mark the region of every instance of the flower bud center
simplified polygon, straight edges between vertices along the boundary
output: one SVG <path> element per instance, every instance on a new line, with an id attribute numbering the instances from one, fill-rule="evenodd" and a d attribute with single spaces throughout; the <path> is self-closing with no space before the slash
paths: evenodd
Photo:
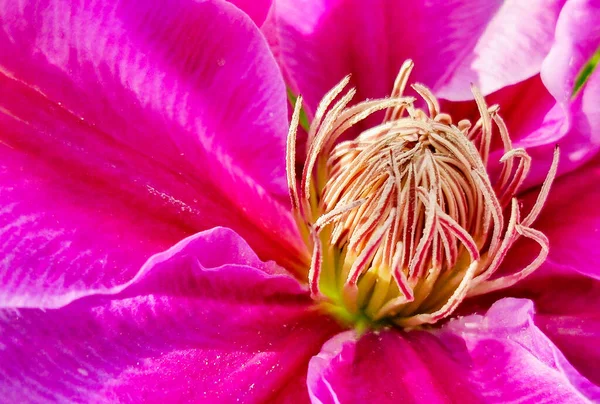
<path id="1" fill-rule="evenodd" d="M 347 321 L 394 324 L 403 328 L 433 323 L 450 315 L 464 298 L 511 286 L 541 265 L 548 253 L 548 240 L 542 233 L 530 227 L 540 211 L 556 173 L 558 149 L 537 201 L 523 220 L 515 195 L 528 174 L 531 159 L 524 149 L 513 147 L 497 106 L 487 107 L 479 91 L 472 89 L 481 117 L 476 123 L 462 120 L 454 124 L 451 116 L 441 112 L 438 101 L 424 85 L 411 85 L 427 105 L 427 111 L 415 107 L 415 98 L 403 96 L 413 64 L 409 60 L 402 66 L 390 98 L 369 100 L 348 107 L 356 90 L 344 91 L 349 81 L 348 76 L 326 95 L 319 106 L 309 132 L 307 156 L 299 187 L 293 170 L 295 134 L 300 109 L 301 97 L 297 102 L 288 141 L 288 177 L 294 211 L 313 254 L 308 280 L 313 297 Z M 540 252 L 530 265 L 508 275 L 494 276 L 507 252 L 519 237 L 527 237 L 540 245 Z M 492 136 L 497 133 L 504 146 L 501 174 L 493 184 L 487 172 Z M 386 111 L 382 123 L 365 130 L 352 140 L 338 141 L 348 130 L 378 111 Z"/>

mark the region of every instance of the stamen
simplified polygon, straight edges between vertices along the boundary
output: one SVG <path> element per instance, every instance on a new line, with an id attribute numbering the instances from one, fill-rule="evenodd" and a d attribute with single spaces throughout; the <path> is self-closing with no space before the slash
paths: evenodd
<path id="1" fill-rule="evenodd" d="M 513 177 L 508 184 L 500 183 L 499 188 L 505 188 L 501 195 L 501 200 L 504 204 L 506 200 L 511 198 L 518 191 L 528 175 L 531 165 L 531 158 L 524 149 L 520 148 L 516 149 L 513 149 L 505 153 L 503 157 L 500 160 L 501 163 L 505 163 L 505 167 L 510 166 L 511 171 L 514 158 L 519 158 L 519 164 Z"/>
<path id="2" fill-rule="evenodd" d="M 543 264 L 549 252 L 549 242 L 546 236 L 540 231 L 519 225 L 517 225 L 516 229 L 519 234 L 536 242 L 540 247 L 540 252 L 536 258 L 526 267 L 520 271 L 516 273 L 482 283 L 473 289 L 470 296 L 474 296 L 492 292 L 497 290 L 506 288 L 512 286 L 532 273 Z"/>
<path id="3" fill-rule="evenodd" d="M 286 157 L 286 168 L 288 188 L 290 193 L 292 211 L 299 211 L 300 204 L 297 189 L 296 175 L 295 166 L 296 152 L 295 148 L 296 144 L 296 136 L 302 105 L 302 97 L 298 95 L 293 113 L 287 138 Z"/>
<path id="4" fill-rule="evenodd" d="M 492 132 L 491 123 L 491 116 L 488 110 L 482 95 L 480 91 L 473 85 L 471 85 L 471 89 L 478 107 L 481 116 L 483 129 L 482 132 L 480 152 L 479 153 L 484 166 L 488 166 L 487 165 L 491 143 Z"/>
<path id="5" fill-rule="evenodd" d="M 540 213 L 557 172 L 559 153 L 556 148 L 551 167 L 532 208 L 522 221 L 516 193 L 525 181 L 531 167 L 531 158 L 524 149 L 513 147 L 506 125 L 500 116 L 498 106 L 487 106 L 481 93 L 473 86 L 473 95 L 481 117 L 473 124 L 467 119 L 456 120 L 441 110 L 439 102 L 430 90 L 421 84 L 412 84 L 412 89 L 426 102 L 427 111 L 414 107 L 415 98 L 403 96 L 413 65 L 411 60 L 403 64 L 396 79 L 390 98 L 368 100 L 349 106 L 357 90 L 352 88 L 346 91 L 349 81 L 347 76 L 325 96 L 317 109 L 309 134 L 308 152 L 299 188 L 295 176 L 295 140 L 302 98 L 298 98 L 294 111 L 287 147 L 288 182 L 293 208 L 313 252 L 308 278 L 311 295 L 328 306 L 338 306 L 350 318 L 410 327 L 433 323 L 450 315 L 465 298 L 511 286 L 530 274 L 544 262 L 549 250 L 547 237 L 531 226 Z M 540 253 L 528 266 L 514 273 L 498 277 L 496 273 L 507 253 L 521 236 L 540 245 Z M 498 179 L 492 182 L 487 172 L 492 140 L 496 132 L 502 143 L 505 153 L 498 162 L 503 165 Z M 382 123 L 365 130 L 352 140 L 339 141 L 348 130 L 379 111 L 386 111 Z M 504 209 L 509 218 L 505 224 Z"/>
<path id="6" fill-rule="evenodd" d="M 411 86 L 425 101 L 428 107 L 430 116 L 434 118 L 434 119 L 438 117 L 438 115 L 440 108 L 439 102 L 437 100 L 428 88 L 418 83 L 416 83 Z M 444 116 L 449 117 L 449 114 Z"/>
<path id="7" fill-rule="evenodd" d="M 350 75 L 347 75 L 331 90 L 324 96 L 319 105 L 316 111 L 315 116 L 311 125 L 308 136 L 308 144 L 312 144 L 314 140 L 314 137 L 321 125 L 321 122 L 325 113 L 333 101 L 343 90 L 348 84 L 350 80 Z"/>
<path id="8" fill-rule="evenodd" d="M 308 276 L 308 281 L 311 294 L 312 298 L 320 298 L 319 284 L 322 265 L 323 260 L 322 255 L 322 249 L 321 242 L 319 236 L 317 232 L 312 232 L 313 250 L 311 261 L 311 264 Z"/>
<path id="9" fill-rule="evenodd" d="M 516 240 L 516 227 L 520 217 L 518 207 L 518 202 L 516 198 L 512 198 L 511 213 L 506 232 L 501 245 L 488 268 L 478 275 L 473 282 L 473 290 L 468 294 L 471 296 L 476 295 L 477 285 L 488 279 L 492 275 L 493 275 L 500 265 L 507 253 L 509 249 Z"/>
<path id="10" fill-rule="evenodd" d="M 317 233 L 322 229 L 322 227 L 332 222 L 332 221 L 340 219 L 344 215 L 348 214 L 350 211 L 355 209 L 360 206 L 367 201 L 367 198 L 355 201 L 345 206 L 337 207 L 333 210 L 325 214 L 318 219 L 315 224 L 314 229 Z"/>
<path id="11" fill-rule="evenodd" d="M 557 173 L 558 168 L 558 164 L 560 156 L 560 152 L 558 147 L 559 146 L 555 147 L 553 159 L 550 169 L 545 180 L 542 185 L 540 192 L 535 203 L 530 212 L 527 216 L 523 221 L 523 226 L 529 226 L 536 220 L 539 215 L 544 204 L 549 194 L 551 186 L 554 180 Z"/>
<path id="12" fill-rule="evenodd" d="M 402 96 L 406 87 L 411 72 L 414 66 L 413 60 L 408 60 L 403 63 L 400 69 L 400 71 L 395 81 L 391 96 L 393 98 L 398 98 Z M 383 122 L 387 122 L 391 120 L 395 120 L 402 115 L 403 110 L 403 106 L 399 106 L 394 108 L 389 108 L 386 112 Z"/>
<path id="13" fill-rule="evenodd" d="M 435 195 L 430 192 L 429 201 L 426 205 L 425 218 L 426 216 L 425 224 L 422 236 L 412 260 L 409 266 L 409 270 L 410 278 L 414 278 L 422 275 L 421 270 L 425 262 L 427 252 L 433 240 L 436 221 L 436 211 L 434 206 L 435 202 Z"/>

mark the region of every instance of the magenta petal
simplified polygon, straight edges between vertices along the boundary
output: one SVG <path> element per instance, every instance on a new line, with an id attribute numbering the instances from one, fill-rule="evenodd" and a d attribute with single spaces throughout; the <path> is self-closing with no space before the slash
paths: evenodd
<path id="1" fill-rule="evenodd" d="M 556 345 L 579 372 L 594 383 L 600 386 L 600 281 L 588 278 L 571 273 L 561 273 L 547 269 L 535 275 L 511 289 L 510 295 L 527 297 L 535 302 L 535 323 Z"/>
<path id="2" fill-rule="evenodd" d="M 225 1 L 176 0 L 167 7 L 159 1 L 91 1 L 43 0 L 24 3 L 1 1 L 2 29 L 0 33 L 0 135 L 2 182 L 0 186 L 0 229 L 3 241 L 0 245 L 0 280 L 10 284 L 1 288 L 3 294 L 15 292 L 14 284 L 23 288 L 14 297 L 0 297 L 20 306 L 36 306 L 24 296 L 39 296 L 38 303 L 57 293 L 78 293 L 83 288 L 103 288 L 127 280 L 145 259 L 187 235 L 221 224 L 240 231 L 262 256 L 275 258 L 286 264 L 300 261 L 303 249 L 288 211 L 285 180 L 284 146 L 287 123 L 287 106 L 283 79 L 260 31 L 244 13 Z M 85 278 L 73 285 L 78 274 Z"/>
<path id="3" fill-rule="evenodd" d="M 512 99 L 499 100 L 489 97 L 489 103 L 498 102 L 501 106 L 501 112 L 506 121 L 516 146 L 525 147 L 533 158 L 532 170 L 523 186 L 528 187 L 539 184 L 543 181 L 550 166 L 555 143 L 560 145 L 561 153 L 560 172 L 568 172 L 578 167 L 592 157 L 600 148 L 600 73 L 594 72 L 577 96 L 573 96 L 575 81 L 581 70 L 600 45 L 600 32 L 596 23 L 600 18 L 600 5 L 593 1 L 569 0 L 562 10 L 557 24 L 554 42 L 548 55 L 542 64 L 541 79 L 544 87 L 519 84 L 524 89 Z"/>
<path id="4" fill-rule="evenodd" d="M 242 10 L 254 21 L 256 25 L 260 26 L 264 23 L 267 16 L 272 6 L 273 0 L 227 0 L 231 3 L 235 5 Z"/>
<path id="5" fill-rule="evenodd" d="M 461 1 L 408 1 L 380 0 L 367 2 L 360 0 L 281 0 L 276 3 L 280 41 L 281 61 L 288 78 L 305 98 L 312 112 L 321 96 L 347 74 L 352 73 L 360 98 L 379 97 L 388 95 L 403 60 L 410 58 L 415 61 L 414 79 L 433 88 L 437 95 L 452 100 L 472 99 L 469 82 L 477 83 L 486 94 L 536 75 L 552 43 L 554 24 L 563 1 L 536 0 L 525 3 L 518 1 L 489 1 L 477 3 Z"/>
<path id="6" fill-rule="evenodd" d="M 449 354 L 433 336 L 424 332 L 413 332 L 406 334 L 391 329 L 376 333 L 369 333 L 359 338 L 352 332 L 347 332 L 337 335 L 326 343 L 319 354 L 310 361 L 307 381 L 312 401 L 326 404 L 364 402 L 382 403 L 415 402 L 437 403 L 442 402 L 481 402 L 480 398 L 469 385 L 466 370 L 448 356 Z"/>
<path id="7" fill-rule="evenodd" d="M 115 288 L 110 296 L 91 296 L 78 300 L 63 308 L 47 310 L 27 309 L 17 311 L 5 310 L 0 315 L 0 331 L 2 347 L 0 351 L 0 396 L 8 402 L 75 401 L 110 402 L 137 401 L 170 402 L 195 401 L 230 402 L 238 399 L 244 402 L 265 402 L 294 390 L 289 387 L 305 376 L 308 360 L 338 328 L 334 323 L 310 310 L 310 298 L 296 281 L 271 264 L 261 263 L 243 240 L 228 229 L 215 229 L 187 239 L 165 252 L 150 259 L 136 281 L 120 293 Z"/>
<path id="8" fill-rule="evenodd" d="M 492 15 L 485 13 L 482 18 L 468 23 L 470 27 L 451 28 L 456 37 L 471 43 L 465 47 L 454 41 L 454 36 L 447 46 L 455 45 L 456 49 L 452 51 L 453 60 L 450 71 L 436 89 L 439 96 L 450 100 L 473 99 L 468 83 L 475 83 L 485 95 L 507 86 L 515 84 L 538 74 L 552 43 L 555 24 L 565 0 L 537 0 L 525 2 L 517 0 L 495 2 L 485 2 L 495 9 Z M 479 16 L 480 11 L 475 9 L 482 6 L 467 2 L 450 2 L 456 9 L 460 5 L 468 5 L 471 14 Z"/>
<path id="9" fill-rule="evenodd" d="M 105 183 L 97 179 L 78 175 L 63 175 L 71 169 L 68 164 L 55 161 L 51 164 L 0 144 L 0 279 L 0 307 L 60 307 L 80 296 L 106 290 L 130 280 L 149 256 L 168 247 L 186 235 L 185 227 L 172 224 L 149 212 L 146 206 L 138 203 L 128 203 Z"/>
<path id="10" fill-rule="evenodd" d="M 548 264 L 561 266 L 600 280 L 600 230 L 600 156 L 596 156 L 590 163 L 559 179 L 551 191 L 549 199 L 542 213 L 535 226 L 547 235 L 550 241 L 550 254 L 548 260 Z"/>
<path id="11" fill-rule="evenodd" d="M 558 19 L 554 43 L 542 67 L 542 78 L 552 94 L 562 103 L 566 105 L 571 101 L 576 78 L 579 74 L 583 66 L 587 63 L 599 46 L 600 32 L 596 23 L 600 15 L 600 4 L 594 0 L 568 0 Z M 594 82 L 600 80 L 597 74 L 593 74 Z"/>
<path id="12" fill-rule="evenodd" d="M 352 333 L 340 334 L 325 344 L 320 354 L 311 359 L 308 376 L 309 392 L 315 402 L 329 403 L 348 402 L 426 402 L 430 403 L 453 402 L 549 402 L 553 403 L 578 402 L 600 398 L 600 389 L 579 374 L 545 335 L 533 323 L 533 304 L 528 300 L 505 299 L 496 303 L 485 316 L 474 315 L 452 321 L 434 332 L 416 331 L 405 333 L 390 330 L 367 334 L 359 339 Z"/>
<path id="13" fill-rule="evenodd" d="M 594 155 L 600 148 L 600 71 L 596 70 L 588 79 L 577 95 L 573 96 L 576 79 L 581 70 L 600 46 L 600 30 L 597 23 L 600 19 L 600 4 L 594 0 L 569 0 L 561 12 L 557 25 L 554 45 L 542 66 L 541 76 L 544 83 L 560 105 L 562 114 L 567 116 L 568 127 L 559 143 L 563 152 L 561 161 L 560 170 L 565 172 L 576 168 Z M 553 146 L 532 149 L 530 153 L 538 161 L 543 160 Z M 549 165 L 548 158 L 546 164 Z"/>
<path id="14" fill-rule="evenodd" d="M 560 177 L 553 186 L 546 204 L 540 216 L 533 226 L 548 236 L 550 244 L 549 256 L 545 263 L 531 276 L 508 290 L 500 291 L 498 294 L 530 298 L 534 302 L 536 310 L 535 322 L 563 352 L 569 361 L 585 376 L 600 386 L 600 250 L 600 186 L 600 155 L 591 161 L 573 172 Z M 525 267 L 536 255 L 539 247 L 520 239 L 506 257 L 500 270 L 504 273 L 512 273 Z M 525 195 L 524 204 L 530 206 L 537 198 L 537 190 Z M 479 300 L 488 300 L 485 295 Z"/>
<path id="15" fill-rule="evenodd" d="M 228 166 L 229 171 L 240 170 L 248 178 L 276 193 L 287 195 L 284 167 L 285 136 L 287 123 L 287 107 L 283 82 L 261 35 L 245 14 L 227 2 L 219 0 L 178 0 L 165 7 L 161 1 L 73 2 L 62 0 L 40 0 L 19 8 L 14 2 L 2 2 L 3 25 L 0 58 L 4 91 L 2 102 L 4 113 L 37 126 L 42 125 L 40 113 L 27 113 L 27 107 L 50 108 L 63 120 L 70 118 L 83 119 L 81 126 L 90 126 L 104 135 L 164 164 L 173 163 L 172 170 L 181 169 L 184 162 L 196 166 L 196 172 L 206 175 L 216 173 L 211 164 L 217 161 Z M 32 133 L 35 138 L 48 138 L 41 133 L 52 128 L 42 127 Z"/>
<path id="16" fill-rule="evenodd" d="M 600 385 L 600 282 L 589 280 L 585 281 L 562 283 L 565 287 L 553 289 L 557 292 L 552 295 L 546 293 L 543 299 L 537 299 L 536 304 L 538 311 L 536 318 L 536 323 L 553 341 L 564 353 L 571 363 L 585 376 L 598 385 Z M 566 279 L 554 279 L 555 282 L 564 282 Z"/>
<path id="17" fill-rule="evenodd" d="M 510 402 L 515 401 L 537 403 L 542 401 L 554 403 L 594 401 L 600 399 L 600 387 L 593 384 L 579 373 L 566 359 L 564 355 L 544 334 L 534 323 L 534 303 L 524 299 L 505 298 L 497 302 L 490 308 L 485 316 L 473 315 L 450 321 L 438 334 L 450 350 L 456 353 L 461 348 L 467 350 L 456 356 L 464 355 L 462 360 L 467 361 L 471 367 L 471 381 L 477 386 L 488 402 Z"/>

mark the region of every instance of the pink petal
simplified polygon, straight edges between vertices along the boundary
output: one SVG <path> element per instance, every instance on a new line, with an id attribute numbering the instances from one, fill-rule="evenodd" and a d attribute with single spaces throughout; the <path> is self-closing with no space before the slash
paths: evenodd
<path id="1" fill-rule="evenodd" d="M 600 156 L 596 156 L 591 162 L 572 173 L 561 178 L 553 188 L 543 212 L 535 226 L 547 235 L 550 241 L 550 254 L 548 260 L 551 264 L 571 269 L 596 279 L 600 279 L 600 252 L 598 248 L 600 244 L 600 173 Z"/>
<path id="2" fill-rule="evenodd" d="M 593 73 L 578 96 L 572 97 L 575 81 L 581 70 L 600 45 L 600 30 L 596 23 L 600 17 L 600 5 L 596 2 L 591 1 L 569 0 L 562 10 L 556 28 L 555 38 L 551 50 L 542 65 L 541 76 L 516 85 L 517 93 L 511 95 L 510 91 L 502 90 L 506 97 L 489 97 L 488 102 L 501 105 L 501 113 L 506 121 L 516 146 L 526 147 L 534 160 L 531 172 L 524 186 L 529 188 L 542 182 L 551 163 L 554 145 L 558 142 L 562 152 L 559 172 L 567 172 L 573 170 L 592 157 L 600 148 L 600 72 Z M 496 158 L 503 154 L 498 151 Z"/>
<path id="3" fill-rule="evenodd" d="M 481 398 L 468 383 L 468 375 L 461 365 L 450 358 L 449 354 L 433 336 L 424 332 L 401 333 L 395 330 L 388 330 L 375 333 L 369 333 L 359 338 L 352 332 L 346 332 L 336 336 L 325 344 L 319 354 L 310 361 L 307 381 L 312 401 L 326 404 L 333 403 L 371 402 L 376 403 L 419 402 L 435 403 L 465 400 L 464 402 L 480 402 Z"/>
<path id="4" fill-rule="evenodd" d="M 441 329 L 432 333 L 417 331 L 405 333 L 389 330 L 368 334 L 358 339 L 351 333 L 340 334 L 325 344 L 320 354 L 312 359 L 309 366 L 309 391 L 314 401 L 325 403 L 348 402 L 426 402 L 430 403 L 449 402 L 541 402 L 580 402 L 600 397 L 600 390 L 576 372 L 561 353 L 543 333 L 532 324 L 532 303 L 526 300 L 506 299 L 495 304 L 485 316 L 475 315 L 452 321 Z"/>
<path id="5" fill-rule="evenodd" d="M 26 309 L 16 311 L 4 310 L 0 317 L 0 326 L 3 348 L 0 352 L 0 396 L 10 402 L 36 401 L 137 402 L 192 402 L 206 400 L 214 402 L 265 402 L 295 390 L 289 388 L 305 377 L 308 360 L 338 328 L 333 322 L 309 310 L 310 300 L 304 289 L 291 277 L 272 264 L 260 262 L 246 243 L 230 230 L 216 229 L 188 238 L 166 252 L 151 257 L 134 282 L 125 288 L 115 288 L 106 296 L 89 296 L 76 301 L 65 307 L 50 310 Z"/>
<path id="6" fill-rule="evenodd" d="M 472 95 L 466 83 L 475 83 L 485 95 L 517 83 L 539 74 L 541 64 L 550 49 L 552 42 L 556 20 L 565 0 L 539 0 L 524 2 L 517 0 L 495 2 L 496 9 L 490 20 L 486 19 L 480 22 L 485 24 L 479 35 L 469 41 L 469 37 L 473 32 L 458 30 L 460 37 L 474 44 L 466 46 L 467 52 L 456 43 L 458 49 L 455 51 L 453 72 L 448 77 L 447 82 L 441 85 L 437 92 L 440 97 L 453 100 L 462 99 L 472 99 Z M 474 9 L 474 3 L 457 1 L 457 3 L 467 4 Z M 459 56 L 466 54 L 465 59 Z"/>
<path id="7" fill-rule="evenodd" d="M 132 278 L 150 255 L 166 248 L 185 236 L 187 229 L 180 224 L 168 222 L 139 201 L 129 204 L 122 195 L 109 184 L 73 168 L 68 161 L 46 161 L 0 144 L 0 280 L 0 307 L 60 307 L 80 296 L 109 289 Z"/>
<path id="8" fill-rule="evenodd" d="M 378 0 L 374 2 L 355 0 L 279 0 L 276 5 L 279 27 L 281 61 L 285 72 L 296 91 L 300 92 L 313 112 L 321 96 L 347 74 L 352 73 L 359 92 L 358 98 L 380 97 L 389 94 L 399 69 L 405 59 L 410 58 L 415 61 L 414 79 L 431 87 L 441 97 L 454 100 L 472 99 L 469 83 L 474 82 L 487 94 L 536 75 L 552 43 L 555 22 L 564 0 L 549 1 L 539 0 L 525 3 L 518 1 L 492 1 L 476 3 L 461 1 L 404 1 Z"/>
<path id="9" fill-rule="evenodd" d="M 54 296 L 109 286 L 130 278 L 149 255 L 163 249 L 184 236 L 217 225 L 227 225 L 244 234 L 261 255 L 276 258 L 287 265 L 301 260 L 303 250 L 287 207 L 284 162 L 287 109 L 284 85 L 274 60 L 256 26 L 240 11 L 225 1 L 174 1 L 165 8 L 163 2 L 133 1 L 114 2 L 51 0 L 30 2 L 0 1 L 2 24 L 0 37 L 0 136 L 2 180 L 0 184 L 1 279 L 9 283 L 1 291 L 18 295 L 1 297 L 4 303 L 25 306 L 64 304 L 50 301 Z"/>
<path id="10" fill-rule="evenodd" d="M 272 5 L 272 0 L 227 0 L 242 10 L 254 21 L 257 26 L 261 26 L 264 22 L 267 16 Z"/>
<path id="11" fill-rule="evenodd" d="M 588 280 L 584 285 L 573 282 L 568 284 L 554 296 L 545 295 L 546 302 L 539 300 L 535 305 L 539 308 L 536 317 L 536 323 L 553 341 L 562 351 L 568 359 L 583 375 L 596 384 L 600 386 L 600 282 Z M 547 308 L 545 302 L 549 303 Z"/>
<path id="12" fill-rule="evenodd" d="M 541 72 L 542 80 L 561 108 L 561 113 L 567 117 L 568 127 L 563 132 L 563 138 L 558 142 L 563 150 L 560 170 L 566 172 L 574 169 L 592 157 L 600 148 L 600 71 L 596 70 L 576 96 L 572 96 L 575 81 L 581 70 L 600 46 L 600 28 L 597 23 L 600 18 L 600 4 L 594 0 L 569 0 L 562 11 L 557 24 L 554 44 L 548 56 L 544 61 Z M 543 161 L 552 145 L 531 150 L 534 160 Z M 549 162 L 546 158 L 545 164 L 549 167 Z"/>
<path id="13" fill-rule="evenodd" d="M 549 256 L 545 263 L 531 276 L 513 287 L 490 297 L 482 296 L 479 300 L 487 301 L 496 299 L 500 296 L 526 297 L 534 301 L 537 313 L 535 319 L 536 323 L 563 352 L 569 361 L 586 377 L 600 385 L 600 273 L 600 230 L 600 156 L 596 156 L 592 161 L 573 172 L 559 178 L 551 190 L 549 199 L 540 216 L 533 226 L 548 236 L 550 244 Z M 515 272 L 528 264 L 537 253 L 538 247 L 520 240 L 508 254 L 500 270 L 503 274 Z M 534 191 L 524 197 L 525 212 L 532 205 L 538 193 Z"/>
<path id="14" fill-rule="evenodd" d="M 191 1 L 179 0 L 166 9 L 160 2 L 127 1 L 120 4 L 83 2 L 76 6 L 64 0 L 40 0 L 35 7 L 20 7 L 14 2 L 3 3 L 3 43 L 2 54 L 3 81 L 12 84 L 11 92 L 3 92 L 6 97 L 11 96 L 12 105 L 4 100 L 7 115 L 31 119 L 13 97 L 28 97 L 28 102 L 38 101 L 38 109 L 52 103 L 67 115 L 84 118 L 84 122 L 121 142 L 162 160 L 178 157 L 182 151 L 186 157 L 178 160 L 194 162 L 199 173 L 212 162 L 218 157 L 222 164 L 232 164 L 269 190 L 287 197 L 283 160 L 285 142 L 287 105 L 282 81 L 259 32 L 244 15 L 226 2 L 218 0 Z M 260 162 L 249 152 L 260 153 Z M 171 26 L 176 20 L 177 30 Z"/>
<path id="15" fill-rule="evenodd" d="M 592 56 L 599 46 L 600 30 L 596 23 L 600 12 L 600 4 L 594 0 L 568 0 L 558 20 L 554 42 L 550 52 L 542 65 L 542 77 L 546 85 L 554 96 L 565 105 L 571 101 L 575 80 L 584 65 Z M 598 75 L 592 75 L 597 83 Z"/>
<path id="16" fill-rule="evenodd" d="M 546 270 L 535 275 L 511 289 L 509 293 L 514 296 L 527 297 L 535 302 L 535 323 L 553 342 L 580 373 L 594 383 L 600 386 L 600 281 L 572 274 L 563 274 Z"/>
<path id="17" fill-rule="evenodd" d="M 534 304 L 530 300 L 506 298 L 494 303 L 485 316 L 473 315 L 451 321 L 438 332 L 439 336 L 454 353 L 460 346 L 466 349 L 466 358 L 472 367 L 471 380 L 480 390 L 488 402 L 549 402 L 553 403 L 574 402 L 586 402 L 600 399 L 600 387 L 594 385 L 578 373 L 566 359 L 563 354 L 543 333 L 534 323 Z"/>

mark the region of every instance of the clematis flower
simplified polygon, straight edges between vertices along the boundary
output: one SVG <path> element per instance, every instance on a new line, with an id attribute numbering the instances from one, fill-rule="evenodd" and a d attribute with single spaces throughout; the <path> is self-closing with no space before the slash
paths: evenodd
<path id="1" fill-rule="evenodd" d="M 594 69 L 594 54 L 600 43 L 600 6 L 596 1 L 516 2 L 371 2 L 347 1 L 267 1 L 179 0 L 170 2 L 41 0 L 0 2 L 0 396 L 8 402 L 89 401 L 325 402 L 588 402 L 600 399 L 599 201 L 600 75 Z M 288 135 L 286 90 L 281 70 L 298 99 Z M 305 139 L 296 135 L 302 105 L 312 122 Z M 268 33 L 273 54 L 258 26 Z"/>

